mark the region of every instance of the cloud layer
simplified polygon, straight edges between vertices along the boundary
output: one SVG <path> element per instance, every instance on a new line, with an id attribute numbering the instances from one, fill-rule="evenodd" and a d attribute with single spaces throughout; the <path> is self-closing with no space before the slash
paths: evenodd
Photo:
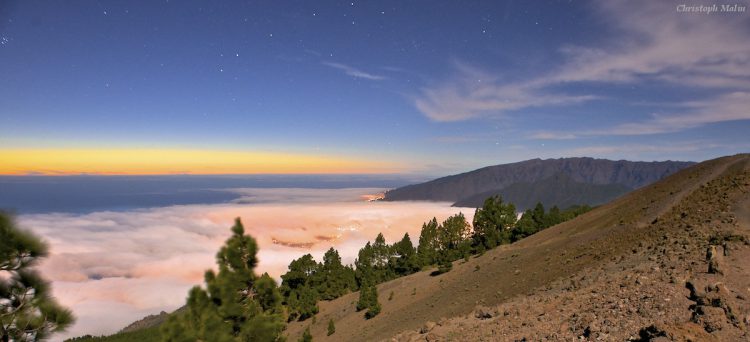
<path id="1" fill-rule="evenodd" d="M 214 255 L 229 235 L 234 217 L 241 217 L 248 233 L 256 238 L 260 247 L 258 272 L 267 272 L 277 278 L 284 273 L 289 262 L 305 253 L 312 253 L 318 260 L 330 246 L 338 249 L 345 263 L 352 263 L 359 248 L 382 231 L 389 243 L 399 239 L 408 231 L 416 244 L 422 223 L 434 216 L 441 220 L 462 210 L 470 219 L 474 210 L 449 207 L 449 203 L 405 202 L 366 202 L 360 197 L 379 189 L 310 190 L 306 189 L 238 189 L 247 203 L 263 197 L 263 203 L 177 206 L 124 212 L 98 212 L 87 214 L 40 214 L 19 216 L 20 225 L 42 236 L 51 246 L 51 255 L 40 267 L 44 275 L 53 281 L 54 295 L 65 305 L 73 309 L 78 318 L 76 325 L 67 333 L 58 337 L 111 333 L 146 315 L 175 309 L 183 304 L 188 290 L 193 285 L 202 283 L 203 271 L 214 266 Z"/>

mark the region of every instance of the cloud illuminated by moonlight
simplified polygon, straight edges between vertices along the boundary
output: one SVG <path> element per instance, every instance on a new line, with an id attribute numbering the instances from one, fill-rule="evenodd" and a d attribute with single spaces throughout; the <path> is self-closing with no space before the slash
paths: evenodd
<path id="1" fill-rule="evenodd" d="M 183 305 L 189 288 L 201 283 L 204 271 L 214 266 L 214 255 L 229 235 L 234 217 L 241 217 L 247 232 L 256 238 L 260 247 L 258 272 L 267 272 L 277 279 L 284 273 L 289 261 L 309 252 L 319 260 L 328 248 L 333 247 L 340 252 L 345 263 L 352 263 L 359 249 L 381 231 L 390 244 L 408 232 L 416 245 L 422 223 L 434 217 L 442 220 L 462 210 L 469 220 L 474 210 L 450 207 L 449 203 L 411 202 L 367 202 L 361 197 L 383 189 L 340 189 L 336 190 L 284 189 L 236 189 L 242 196 L 237 203 L 213 205 L 189 205 L 120 212 L 105 211 L 86 214 L 37 214 L 19 216 L 19 224 L 43 237 L 51 246 L 51 255 L 40 267 L 44 275 L 53 282 L 53 292 L 62 304 L 71 308 L 79 319 L 67 333 L 54 338 L 112 333 L 149 314 L 173 310 Z"/>

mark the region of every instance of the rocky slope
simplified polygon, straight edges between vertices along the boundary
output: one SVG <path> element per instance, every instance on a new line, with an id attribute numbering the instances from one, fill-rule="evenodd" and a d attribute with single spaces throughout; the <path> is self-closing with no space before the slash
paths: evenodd
<path id="1" fill-rule="evenodd" d="M 316 341 L 380 340 L 411 341 L 582 340 L 706 340 L 729 341 L 749 340 L 750 302 L 750 155 L 739 155 L 704 162 L 681 171 L 659 182 L 632 192 L 575 219 L 550 228 L 509 246 L 502 246 L 470 260 L 457 262 L 451 272 L 435 277 L 429 276 L 429 270 L 379 285 L 378 290 L 383 309 L 374 319 L 365 320 L 362 313 L 355 311 L 356 292 L 320 305 L 321 310 L 316 319 L 290 324 L 286 333 L 294 341 L 308 325 Z M 336 323 L 336 333 L 326 337 L 326 326 L 330 318 Z"/>
<path id="2" fill-rule="evenodd" d="M 428 182 L 401 187 L 387 192 L 384 199 L 389 201 L 418 200 L 444 201 L 457 202 L 485 192 L 501 192 L 505 188 L 514 184 L 533 184 L 558 175 L 564 175 L 574 182 L 600 185 L 617 184 L 630 190 L 638 188 L 663 178 L 694 163 L 670 161 L 658 162 L 646 162 L 616 161 L 588 158 L 562 158 L 545 160 L 535 159 L 514 163 L 491 166 L 461 174 L 439 178 Z M 561 197 L 566 189 L 548 186 L 546 193 L 558 193 Z M 546 196 L 533 199 L 534 204 L 538 201 L 545 202 Z M 613 199 L 622 193 L 618 193 L 613 197 L 607 197 L 607 201 Z"/>

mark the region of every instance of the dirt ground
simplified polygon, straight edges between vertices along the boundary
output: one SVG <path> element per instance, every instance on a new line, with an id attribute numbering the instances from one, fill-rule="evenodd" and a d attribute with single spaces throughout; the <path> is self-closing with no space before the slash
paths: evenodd
<path id="1" fill-rule="evenodd" d="M 469 260 L 456 262 L 452 271 L 432 278 L 427 271 L 378 285 L 379 299 L 383 307 L 382 313 L 369 321 L 354 309 L 359 293 L 353 293 L 332 301 L 320 303 L 320 312 L 315 319 L 290 324 L 287 331 L 290 340 L 296 340 L 308 325 L 316 341 L 369 341 L 374 340 L 419 341 L 608 340 L 694 340 L 740 341 L 749 339 L 747 331 L 750 319 L 750 155 L 739 155 L 709 161 L 693 166 L 652 185 L 635 191 L 577 218 L 546 230 L 512 245 L 501 247 Z M 326 337 L 326 327 L 331 318 L 336 324 L 336 333 Z"/>

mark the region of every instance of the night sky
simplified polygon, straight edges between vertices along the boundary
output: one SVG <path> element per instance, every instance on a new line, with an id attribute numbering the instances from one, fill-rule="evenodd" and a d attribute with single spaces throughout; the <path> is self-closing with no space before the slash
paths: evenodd
<path id="1" fill-rule="evenodd" d="M 229 159 L 288 160 L 257 171 L 266 173 L 347 172 L 389 172 L 439 175 L 494 164 L 537 158 L 581 156 L 639 160 L 701 160 L 750 150 L 750 12 L 690 13 L 677 9 L 678 1 L 375 1 L 365 2 L 303 1 L 1 1 L 0 6 L 0 155 L 6 162 L 0 173 L 111 173 L 124 164 L 123 173 L 253 173 L 253 166 L 210 169 L 183 164 L 168 168 L 138 160 L 139 150 L 168 157 L 176 151 L 231 152 Z M 52 154 L 85 161 L 84 168 L 48 159 Z M 105 154 L 111 158 L 91 158 L 91 153 Z M 306 164 L 296 167 L 295 161 L 307 157 Z"/>

